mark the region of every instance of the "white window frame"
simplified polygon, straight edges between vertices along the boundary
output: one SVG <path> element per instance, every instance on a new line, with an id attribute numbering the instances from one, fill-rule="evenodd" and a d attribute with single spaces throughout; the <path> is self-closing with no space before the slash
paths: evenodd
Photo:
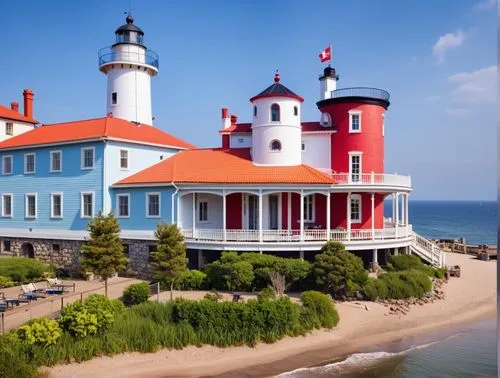
<path id="1" fill-rule="evenodd" d="M 361 133 L 362 129 L 362 112 L 358 110 L 352 110 L 350 111 L 349 112 L 349 133 Z M 353 128 L 353 122 L 352 124 L 353 115 L 358 115 L 359 117 L 359 129 L 355 130 Z"/>
<path id="2" fill-rule="evenodd" d="M 149 192 L 145 193 L 145 199 L 146 207 L 145 212 L 146 218 L 160 218 L 161 216 L 161 193 L 159 192 Z M 157 195 L 159 200 L 158 201 L 158 206 L 159 208 L 158 215 L 150 215 L 149 212 L 149 200 L 151 195 Z"/>
<path id="3" fill-rule="evenodd" d="M 349 153 L 348 151 L 349 159 L 349 182 L 361 182 L 362 180 L 362 171 L 363 173 L 362 166 L 362 158 L 363 152 L 361 151 L 350 151 Z M 358 176 L 359 176 L 357 181 L 353 181 L 352 178 L 353 173 L 352 170 L 352 157 L 355 156 L 359 156 L 359 172 Z"/>
<path id="4" fill-rule="evenodd" d="M 274 123 L 278 123 L 281 122 L 281 108 L 280 104 L 276 103 L 272 103 L 269 109 L 270 111 L 269 116 L 270 114 L 270 122 Z M 277 116 L 278 120 L 273 120 L 273 107 L 275 104 L 278 108 L 278 111 Z"/>
<path id="5" fill-rule="evenodd" d="M 208 223 L 209 221 L 209 201 L 206 199 L 198 199 L 198 206 L 197 204 L 198 210 L 198 220 L 197 218 L 198 223 Z M 202 219 L 201 205 L 203 204 L 206 204 L 206 219 Z"/>
<path id="6" fill-rule="evenodd" d="M 94 169 L 95 165 L 95 147 L 82 147 L 81 150 L 81 169 L 83 170 L 87 170 Z M 92 162 L 92 166 L 90 167 L 85 167 L 84 162 L 85 164 L 85 151 L 87 151 L 88 150 L 92 150 L 93 157 Z"/>
<path id="7" fill-rule="evenodd" d="M 2 156 L 2 175 L 12 175 L 13 173 L 13 168 L 14 162 L 13 155 L 6 155 Z M 5 169 L 5 160 L 9 157 L 11 162 L 10 167 L 10 172 L 5 172 L 4 167 Z"/>
<path id="8" fill-rule="evenodd" d="M 38 218 L 37 217 L 38 205 L 37 197 L 37 193 L 26 193 L 25 196 L 25 218 L 34 219 Z M 29 215 L 28 212 L 28 198 L 33 196 L 35 199 L 35 214 L 33 215 Z"/>
<path id="9" fill-rule="evenodd" d="M 1 208 L 1 216 L 3 217 L 12 218 L 13 216 L 13 193 L 2 193 L 1 196 L 2 203 Z M 10 197 L 10 214 L 6 214 L 5 211 L 5 197 Z"/>
<path id="10" fill-rule="evenodd" d="M 130 198 L 130 193 L 118 193 L 120 194 L 116 194 L 116 214 L 117 218 L 130 218 L 131 209 L 130 206 L 131 205 Z M 126 197 L 127 199 L 127 206 L 128 214 L 126 215 L 121 215 L 120 212 L 120 197 Z"/>
<path id="11" fill-rule="evenodd" d="M 24 156 L 24 174 L 35 174 L 36 172 L 36 153 L 25 153 Z M 27 171 L 27 164 L 28 158 L 29 156 L 33 156 L 33 171 Z"/>
<path id="12" fill-rule="evenodd" d="M 55 151 L 50 151 L 50 172 L 52 173 L 61 172 L 62 170 L 62 150 L 53 150 Z M 59 170 L 57 170 L 53 169 L 53 162 L 54 160 L 53 155 L 58 153 L 59 155 L 59 160 L 60 164 L 59 166 Z"/>
<path id="13" fill-rule="evenodd" d="M 51 192 L 50 195 L 50 212 L 51 218 L 58 219 L 62 219 L 63 217 L 63 192 Z M 61 208 L 61 214 L 59 215 L 55 215 L 54 212 L 54 196 L 60 196 L 61 200 L 60 206 Z"/>
<path id="14" fill-rule="evenodd" d="M 350 205 L 350 220 L 351 224 L 357 224 L 361 223 L 362 219 L 362 200 L 361 195 L 357 194 L 351 194 L 350 202 L 349 207 Z M 355 219 L 352 219 L 353 212 L 352 209 L 352 202 L 355 201 L 359 201 L 359 219 L 353 220 Z"/>
<path id="15" fill-rule="evenodd" d="M 309 195 L 304 195 L 304 222 L 309 223 L 314 223 L 315 221 L 315 194 L 311 194 Z M 310 197 L 312 213 L 310 214 L 306 214 L 307 204 L 309 200 Z M 305 199 L 308 198 L 307 200 Z"/>
<path id="16" fill-rule="evenodd" d="M 5 122 L 5 135 L 10 136 L 14 136 L 14 123 L 12 122 Z M 9 125 L 12 133 L 8 133 Z"/>
<path id="17" fill-rule="evenodd" d="M 89 219 L 93 217 L 94 217 L 95 211 L 95 192 L 93 191 L 86 191 L 80 193 L 81 204 L 80 207 L 80 218 L 85 219 Z M 84 196 L 86 195 L 91 195 L 92 197 L 92 209 L 91 214 L 90 216 L 84 214 Z"/>
<path id="18" fill-rule="evenodd" d="M 382 113 L 382 135 L 384 138 L 385 134 L 385 113 Z"/>
<path id="19" fill-rule="evenodd" d="M 129 158 L 130 154 L 128 149 L 123 149 L 123 148 L 119 150 L 119 164 L 120 170 L 128 171 L 129 169 Z M 127 156 L 126 158 L 127 164 L 127 165 L 124 169 L 121 164 L 122 160 L 122 155 L 121 157 L 122 152 L 126 152 Z"/>
<path id="20" fill-rule="evenodd" d="M 329 113 L 324 112 L 321 114 L 320 125 L 323 127 L 329 127 L 332 125 L 332 121 L 331 116 Z"/>

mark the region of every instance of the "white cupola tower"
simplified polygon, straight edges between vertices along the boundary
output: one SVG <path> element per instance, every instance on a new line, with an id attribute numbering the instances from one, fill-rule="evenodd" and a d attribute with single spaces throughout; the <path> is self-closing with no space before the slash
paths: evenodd
<path id="1" fill-rule="evenodd" d="M 99 70 L 107 75 L 107 114 L 111 113 L 114 117 L 149 125 L 153 124 L 151 100 L 151 77 L 158 73 L 159 63 L 158 55 L 143 44 L 143 31 L 135 25 L 130 13 L 126 18 L 126 23 L 116 30 L 116 43 L 99 51 Z"/>
<path id="2" fill-rule="evenodd" d="M 273 84 L 257 95 L 250 99 L 253 106 L 252 139 L 252 161 L 257 165 L 290 166 L 301 165 L 301 104 L 304 99 L 293 92 L 280 83 L 280 74 L 276 72 Z"/>
<path id="3" fill-rule="evenodd" d="M 319 78 L 320 82 L 320 100 L 328 99 L 332 97 L 332 91 L 336 90 L 337 82 L 340 76 L 336 75 L 335 69 L 329 66 L 324 69 L 324 74 Z"/>

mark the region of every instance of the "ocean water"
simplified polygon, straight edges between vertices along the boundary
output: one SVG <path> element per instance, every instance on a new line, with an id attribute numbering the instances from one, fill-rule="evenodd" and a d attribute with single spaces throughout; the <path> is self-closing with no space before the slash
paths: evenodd
<path id="1" fill-rule="evenodd" d="M 497 377 L 497 337 L 496 318 L 486 321 L 460 326 L 440 332 L 411 338 L 406 338 L 387 345 L 377 346 L 316 367 L 299 369 L 279 375 L 282 378 L 321 378 L 332 377 L 355 378 L 421 378 L 440 378 Z M 409 201 L 409 220 L 417 233 L 429 238 L 454 238 L 465 237 L 467 244 L 480 244 L 497 245 L 497 203 L 492 201 Z M 392 203 L 384 202 L 385 217 L 392 217 Z"/>
<path id="2" fill-rule="evenodd" d="M 414 378 L 444 378 L 497 377 L 496 330 L 496 321 L 494 319 L 460 327 L 448 331 L 411 339 L 407 339 L 390 344 L 377 351 L 368 351 L 348 356 L 344 359 L 316 367 L 299 369 L 281 374 L 280 378 L 321 378 L 332 377 L 355 378 Z"/>
<path id="3" fill-rule="evenodd" d="M 466 243 L 470 245 L 482 244 L 493 245 L 497 244 L 497 201 L 415 201 L 409 200 L 409 221 L 413 226 L 414 231 L 428 238 L 448 238 L 452 239 L 462 237 L 466 238 Z M 384 204 L 384 208 L 385 218 L 392 217 L 392 202 L 387 200 Z"/>

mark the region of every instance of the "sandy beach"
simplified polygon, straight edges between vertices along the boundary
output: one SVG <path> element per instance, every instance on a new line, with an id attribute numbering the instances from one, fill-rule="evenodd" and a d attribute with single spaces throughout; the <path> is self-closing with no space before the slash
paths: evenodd
<path id="1" fill-rule="evenodd" d="M 270 376 L 301 367 L 313 366 L 338 356 L 344 356 L 364 348 L 377 346 L 396 340 L 444 329 L 458 325 L 495 317 L 496 311 L 496 261 L 487 262 L 478 260 L 471 256 L 447 254 L 447 265 L 461 265 L 461 278 L 452 277 L 444 287 L 446 299 L 421 306 L 413 306 L 408 314 L 402 316 L 388 315 L 388 309 L 382 305 L 370 302 L 342 303 L 336 304 L 340 315 L 340 323 L 335 329 L 314 331 L 306 337 L 286 338 L 274 344 L 259 344 L 255 348 L 239 347 L 223 349 L 210 346 L 196 347 L 189 347 L 182 350 L 163 350 L 152 354 L 130 353 L 109 357 L 102 357 L 80 364 L 61 365 L 47 370 L 50 378 L 95 377 L 191 377 L 217 375 L 232 376 Z M 369 309 L 365 310 L 365 303 Z"/>

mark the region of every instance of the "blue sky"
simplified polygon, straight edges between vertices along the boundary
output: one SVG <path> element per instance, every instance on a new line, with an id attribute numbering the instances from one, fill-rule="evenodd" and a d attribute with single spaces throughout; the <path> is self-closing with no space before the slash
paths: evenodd
<path id="1" fill-rule="evenodd" d="M 0 103 L 7 105 L 14 100 L 22 102 L 22 88 L 32 88 L 35 93 L 35 117 L 44 124 L 104 116 L 106 111 L 106 78 L 98 71 L 97 51 L 114 42 L 114 30 L 124 22 L 124 14 L 131 2 L 135 23 L 145 31 L 145 44 L 160 55 L 160 73 L 152 80 L 153 111 L 156 126 L 202 147 L 219 146 L 220 108 L 227 107 L 243 122 L 251 120 L 251 108 L 248 99 L 272 83 L 274 71 L 279 68 L 283 84 L 305 98 L 302 111 L 303 122 L 318 120 L 319 75 L 324 66 L 318 59 L 319 52 L 331 42 L 333 49 L 333 64 L 341 78 L 337 87 L 370 86 L 386 89 L 391 95 L 391 106 L 386 114 L 385 163 L 387 173 L 411 174 L 414 191 L 410 199 L 496 199 L 497 167 L 495 113 L 496 89 L 496 2 L 490 0 L 418 1 L 293 1 L 222 1 L 218 0 L 120 1 L 22 1 L 2 0 L 0 10 L 4 16 L 0 29 L 4 38 L 4 48 L 0 65 L 3 76 Z"/>

